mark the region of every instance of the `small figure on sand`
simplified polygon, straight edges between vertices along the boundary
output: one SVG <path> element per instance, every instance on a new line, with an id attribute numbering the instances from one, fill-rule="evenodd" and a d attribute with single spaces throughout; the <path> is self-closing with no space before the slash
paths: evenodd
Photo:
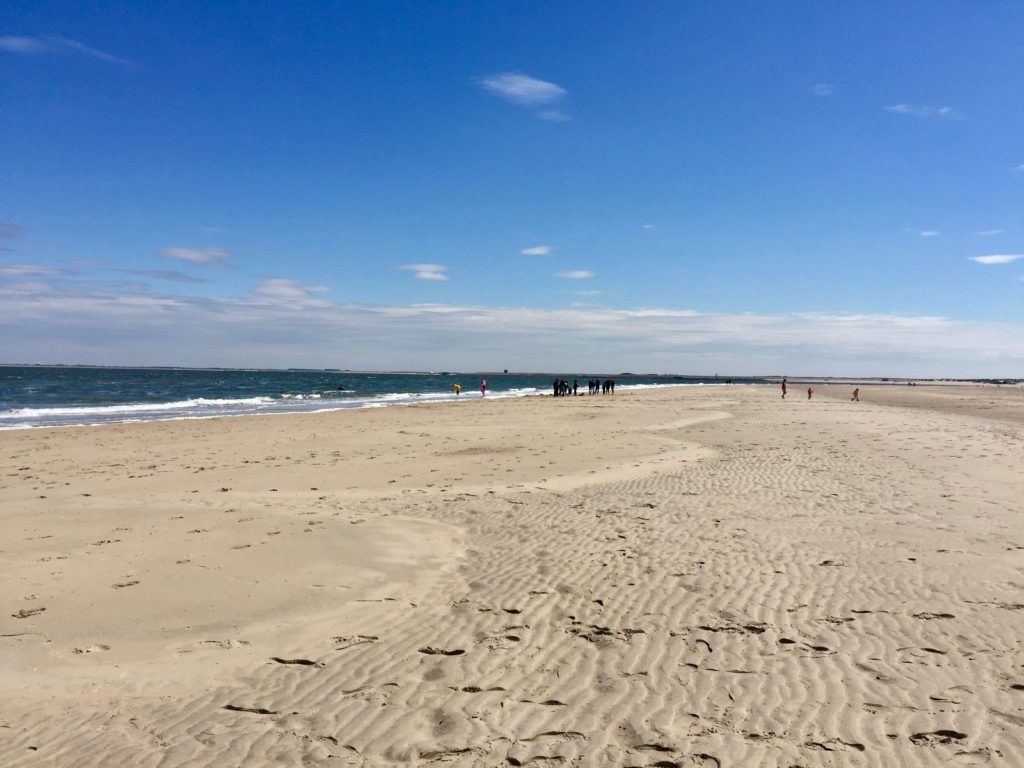
<path id="1" fill-rule="evenodd" d="M 781 396 L 784 400 L 786 397 L 788 385 L 788 381 L 786 377 L 784 377 L 781 383 Z"/>
<path id="2" fill-rule="evenodd" d="M 461 385 L 457 383 L 456 383 L 452 385 L 452 390 L 456 396 L 459 396 L 461 392 Z"/>
<path id="3" fill-rule="evenodd" d="M 807 395 L 809 401 L 811 399 L 813 395 L 813 391 L 812 387 L 809 386 L 807 390 Z"/>
<path id="4" fill-rule="evenodd" d="M 485 378 L 482 378 L 480 385 L 481 394 L 482 398 L 486 396 L 487 383 Z"/>
<path id="5" fill-rule="evenodd" d="M 852 394 L 851 401 L 859 402 L 859 388 L 855 388 Z"/>

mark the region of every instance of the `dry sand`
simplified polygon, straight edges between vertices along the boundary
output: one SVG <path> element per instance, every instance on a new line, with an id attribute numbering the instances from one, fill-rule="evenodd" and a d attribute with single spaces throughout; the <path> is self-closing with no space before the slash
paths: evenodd
<path id="1" fill-rule="evenodd" d="M 862 403 L 850 403 L 850 387 L 818 387 L 812 402 L 796 390 L 784 403 L 773 386 L 720 386 L 624 392 L 609 397 L 531 398 L 347 412 L 0 433 L 2 614 L 0 618 L 0 765 L 7 766 L 543 766 L 1024 766 L 1024 390 L 991 388 L 861 387 Z"/>

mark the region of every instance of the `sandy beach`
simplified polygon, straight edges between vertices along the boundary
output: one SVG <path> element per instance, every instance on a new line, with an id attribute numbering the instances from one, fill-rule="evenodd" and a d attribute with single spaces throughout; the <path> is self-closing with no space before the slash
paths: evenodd
<path id="1" fill-rule="evenodd" d="M 2 614 L 0 618 L 0 765 L 7 766 L 535 766 L 1024 766 L 1024 389 L 1008 387 L 862 387 L 858 404 L 844 385 L 794 389 L 784 402 L 773 386 L 692 386 L 573 398 L 538 397 L 323 413 L 0 432 Z"/>

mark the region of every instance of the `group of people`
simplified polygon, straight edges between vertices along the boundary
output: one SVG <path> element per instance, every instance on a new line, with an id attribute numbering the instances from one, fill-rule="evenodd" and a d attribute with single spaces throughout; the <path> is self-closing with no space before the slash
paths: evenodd
<path id="1" fill-rule="evenodd" d="M 788 391 L 788 377 L 783 377 L 781 384 L 782 399 L 785 399 Z M 859 387 L 853 390 L 851 401 L 859 402 Z M 807 399 L 812 399 L 814 391 L 812 387 L 808 385 L 807 392 Z"/>
<path id="2" fill-rule="evenodd" d="M 552 384 L 553 396 L 557 397 L 570 396 L 577 396 L 579 389 L 578 379 L 574 379 L 571 384 L 565 379 L 555 379 Z M 598 378 L 588 380 L 588 394 L 614 394 L 615 382 L 611 379 L 607 379 L 603 382 Z"/>

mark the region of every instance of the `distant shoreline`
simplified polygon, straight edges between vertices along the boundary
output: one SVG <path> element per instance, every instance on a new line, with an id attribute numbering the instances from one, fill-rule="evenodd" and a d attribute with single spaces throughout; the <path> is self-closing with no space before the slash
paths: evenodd
<path id="1" fill-rule="evenodd" d="M 0 363 L 0 368 L 33 368 L 192 371 L 335 373 L 402 376 L 408 375 L 461 376 L 477 375 L 490 376 L 514 375 L 519 376 L 545 376 L 568 375 L 563 371 L 478 370 L 474 371 L 364 370 L 358 369 L 324 368 L 204 367 L 144 365 L 119 365 L 48 363 Z M 1024 378 L 946 378 L 823 376 L 786 376 L 793 383 L 904 385 L 910 383 L 925 385 L 974 384 L 1023 385 Z M 698 374 L 611 372 L 582 371 L 572 375 L 581 376 L 602 376 L 658 378 L 677 381 L 718 379 L 724 381 L 735 379 L 758 379 L 771 383 L 780 383 L 784 375 L 740 374 Z"/>

